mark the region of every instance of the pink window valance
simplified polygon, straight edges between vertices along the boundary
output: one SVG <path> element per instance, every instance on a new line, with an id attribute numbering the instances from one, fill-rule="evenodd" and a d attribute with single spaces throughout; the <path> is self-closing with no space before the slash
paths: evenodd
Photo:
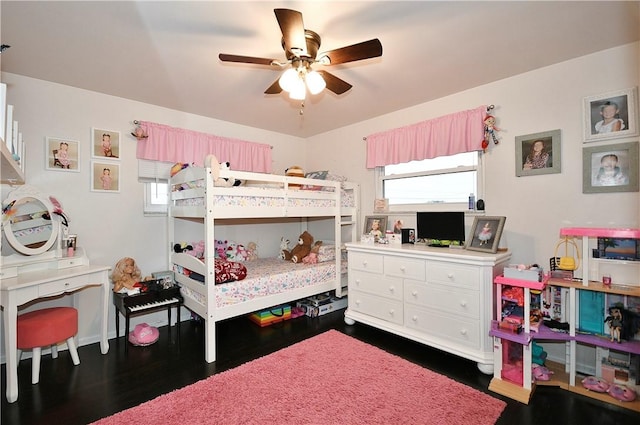
<path id="1" fill-rule="evenodd" d="M 366 164 L 367 168 L 396 164 L 454 154 L 481 150 L 484 137 L 484 119 L 486 115 L 486 105 L 474 109 L 455 113 L 407 126 L 370 135 L 366 137 L 367 151 L 367 157 Z"/>
<path id="2" fill-rule="evenodd" d="M 194 131 L 176 128 L 151 122 L 141 121 L 140 126 L 148 137 L 144 139 L 139 139 L 137 145 L 137 158 L 154 161 L 192 163 L 202 167 L 205 156 L 213 154 L 222 162 L 230 162 L 233 170 L 272 173 L 272 154 L 270 145 L 222 137 Z"/>

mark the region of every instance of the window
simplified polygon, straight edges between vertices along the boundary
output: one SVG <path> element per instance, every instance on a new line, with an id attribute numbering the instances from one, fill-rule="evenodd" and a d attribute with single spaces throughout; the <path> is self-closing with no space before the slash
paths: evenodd
<path id="1" fill-rule="evenodd" d="M 144 215 L 166 215 L 168 210 L 168 183 L 154 182 L 146 182 L 144 185 L 144 194 L 145 198 L 144 203 Z"/>
<path id="2" fill-rule="evenodd" d="M 377 192 L 381 197 L 389 200 L 390 211 L 427 210 L 440 209 L 463 210 L 468 208 L 469 193 L 477 195 L 481 186 L 481 152 L 468 152 L 454 155 L 380 167 L 376 169 L 378 177 L 377 182 Z"/>

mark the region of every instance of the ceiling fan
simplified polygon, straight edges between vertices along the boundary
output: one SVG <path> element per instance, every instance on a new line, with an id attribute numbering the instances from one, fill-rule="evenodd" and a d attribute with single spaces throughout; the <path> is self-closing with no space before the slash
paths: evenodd
<path id="1" fill-rule="evenodd" d="M 276 59 L 261 58 L 219 53 L 219 60 L 226 62 L 232 62 L 284 67 L 290 64 L 291 68 L 287 69 L 278 80 L 265 90 L 265 94 L 276 94 L 287 91 L 292 99 L 304 100 L 307 87 L 312 95 L 320 93 L 325 87 L 336 94 L 340 95 L 351 89 L 352 85 L 324 70 L 316 71 L 312 69 L 312 65 L 316 63 L 323 65 L 334 65 L 357 61 L 382 56 L 382 43 L 377 39 L 370 40 L 318 54 L 318 50 L 321 44 L 321 37 L 313 31 L 304 28 L 302 13 L 288 9 L 274 9 L 275 14 L 282 33 L 282 45 L 287 59 L 284 63 Z"/>

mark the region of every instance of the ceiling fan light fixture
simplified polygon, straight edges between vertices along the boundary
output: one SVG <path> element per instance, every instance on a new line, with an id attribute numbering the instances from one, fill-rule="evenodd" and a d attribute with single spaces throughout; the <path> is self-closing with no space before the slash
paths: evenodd
<path id="1" fill-rule="evenodd" d="M 292 87 L 289 93 L 290 98 L 296 100 L 304 100 L 306 96 L 306 88 L 305 83 L 302 79 L 298 77 Z"/>
<path id="2" fill-rule="evenodd" d="M 318 94 L 324 90 L 326 86 L 326 83 L 322 76 L 316 71 L 310 71 L 306 76 L 306 83 L 310 93 L 314 95 Z"/>
<path id="3" fill-rule="evenodd" d="M 298 73 L 295 69 L 291 68 L 285 71 L 281 76 L 279 80 L 279 84 L 282 89 L 287 92 L 291 92 L 297 83 L 300 79 Z"/>

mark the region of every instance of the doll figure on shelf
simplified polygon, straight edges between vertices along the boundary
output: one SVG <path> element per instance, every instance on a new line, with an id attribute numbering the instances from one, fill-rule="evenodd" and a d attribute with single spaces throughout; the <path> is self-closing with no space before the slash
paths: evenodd
<path id="1" fill-rule="evenodd" d="M 621 338 L 621 332 L 623 325 L 623 317 L 621 308 L 613 306 L 609 308 L 609 316 L 606 317 L 605 322 L 609 324 L 610 331 L 611 335 L 611 341 L 615 341 L 620 342 Z"/>
<path id="2" fill-rule="evenodd" d="M 142 280 L 141 272 L 133 258 L 125 257 L 117 262 L 112 273 L 111 278 L 113 285 L 113 292 L 125 292 L 134 290 L 136 284 Z"/>

